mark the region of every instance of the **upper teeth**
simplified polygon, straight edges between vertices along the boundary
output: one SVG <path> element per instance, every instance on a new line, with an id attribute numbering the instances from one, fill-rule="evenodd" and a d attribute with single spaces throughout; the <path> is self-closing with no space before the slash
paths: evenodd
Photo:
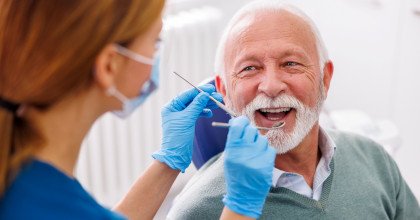
<path id="1" fill-rule="evenodd" d="M 290 108 L 282 107 L 284 108 L 267 109 L 260 109 L 261 113 L 262 112 L 277 113 L 290 111 L 292 109 Z"/>

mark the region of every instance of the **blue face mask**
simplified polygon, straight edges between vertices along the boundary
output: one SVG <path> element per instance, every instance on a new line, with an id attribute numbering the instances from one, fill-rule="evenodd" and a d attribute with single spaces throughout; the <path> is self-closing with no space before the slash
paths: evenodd
<path id="1" fill-rule="evenodd" d="M 149 80 L 144 83 L 139 95 L 135 98 L 129 99 L 116 89 L 114 85 L 107 89 L 107 94 L 115 97 L 123 103 L 122 110 L 112 112 L 116 115 L 121 118 L 125 118 L 127 117 L 148 98 L 149 95 L 158 88 L 159 84 L 159 69 L 160 59 L 158 55 L 153 59 L 143 56 L 132 51 L 119 45 L 116 45 L 117 49 L 117 52 L 140 63 L 146 64 L 148 65 L 152 65 L 151 76 Z"/>

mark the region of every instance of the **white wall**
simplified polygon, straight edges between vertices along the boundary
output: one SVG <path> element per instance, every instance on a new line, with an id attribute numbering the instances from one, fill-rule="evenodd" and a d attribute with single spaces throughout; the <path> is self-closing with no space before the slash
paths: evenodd
<path id="1" fill-rule="evenodd" d="M 418 199 L 420 199 L 420 148 L 419 139 L 420 131 L 419 127 L 420 121 L 420 72 L 419 68 L 420 62 L 420 0 L 406 0 L 403 5 L 400 25 L 398 29 L 398 49 L 394 60 L 396 64 L 395 73 L 392 79 L 393 84 L 390 89 L 392 97 L 392 114 L 391 116 L 400 129 L 403 140 L 403 146 L 396 158 L 402 173 L 412 189 L 416 194 Z"/>

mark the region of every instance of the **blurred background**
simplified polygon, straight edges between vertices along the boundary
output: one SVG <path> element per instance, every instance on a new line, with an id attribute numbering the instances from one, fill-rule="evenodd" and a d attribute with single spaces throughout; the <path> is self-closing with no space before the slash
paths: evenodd
<path id="1" fill-rule="evenodd" d="M 320 30 L 335 66 L 335 71 L 321 124 L 366 135 L 381 143 L 396 161 L 404 178 L 420 201 L 420 128 L 420 69 L 420 0 L 286 0 L 285 2 L 298 6 L 312 18 Z M 191 87 L 171 73 L 177 71 L 196 84 L 214 75 L 213 68 L 214 55 L 219 38 L 224 27 L 235 11 L 251 0 L 168 0 L 164 16 L 164 27 L 162 32 L 163 44 L 161 59 L 161 71 L 160 88 L 129 120 L 123 121 L 110 114 L 104 115 L 94 126 L 84 142 L 77 170 L 77 175 L 84 187 L 106 206 L 111 207 L 119 201 L 134 181 L 151 162 L 151 153 L 159 148 L 161 135 L 160 122 L 160 109 L 168 101 L 182 91 Z M 193 163 L 185 174 L 180 175 L 155 219 L 164 219 L 173 199 L 196 170 Z"/>

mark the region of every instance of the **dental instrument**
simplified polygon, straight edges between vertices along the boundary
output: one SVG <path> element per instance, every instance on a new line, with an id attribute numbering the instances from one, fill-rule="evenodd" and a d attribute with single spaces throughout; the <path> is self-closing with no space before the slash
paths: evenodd
<path id="1" fill-rule="evenodd" d="M 176 72 L 174 70 L 173 73 L 180 77 L 182 79 L 189 84 L 199 91 L 202 92 L 204 92 L 215 104 L 226 112 L 233 117 L 237 117 L 237 116 L 233 111 L 228 108 L 223 104 L 214 98 L 210 95 L 194 85 L 187 80 Z"/>
<path id="2" fill-rule="evenodd" d="M 285 124 L 285 122 L 279 122 L 275 124 L 271 127 L 261 127 L 257 126 L 255 127 L 259 130 L 272 130 L 280 128 L 284 126 Z M 231 126 L 227 123 L 221 122 L 212 122 L 212 126 L 215 127 L 229 127 Z"/>

